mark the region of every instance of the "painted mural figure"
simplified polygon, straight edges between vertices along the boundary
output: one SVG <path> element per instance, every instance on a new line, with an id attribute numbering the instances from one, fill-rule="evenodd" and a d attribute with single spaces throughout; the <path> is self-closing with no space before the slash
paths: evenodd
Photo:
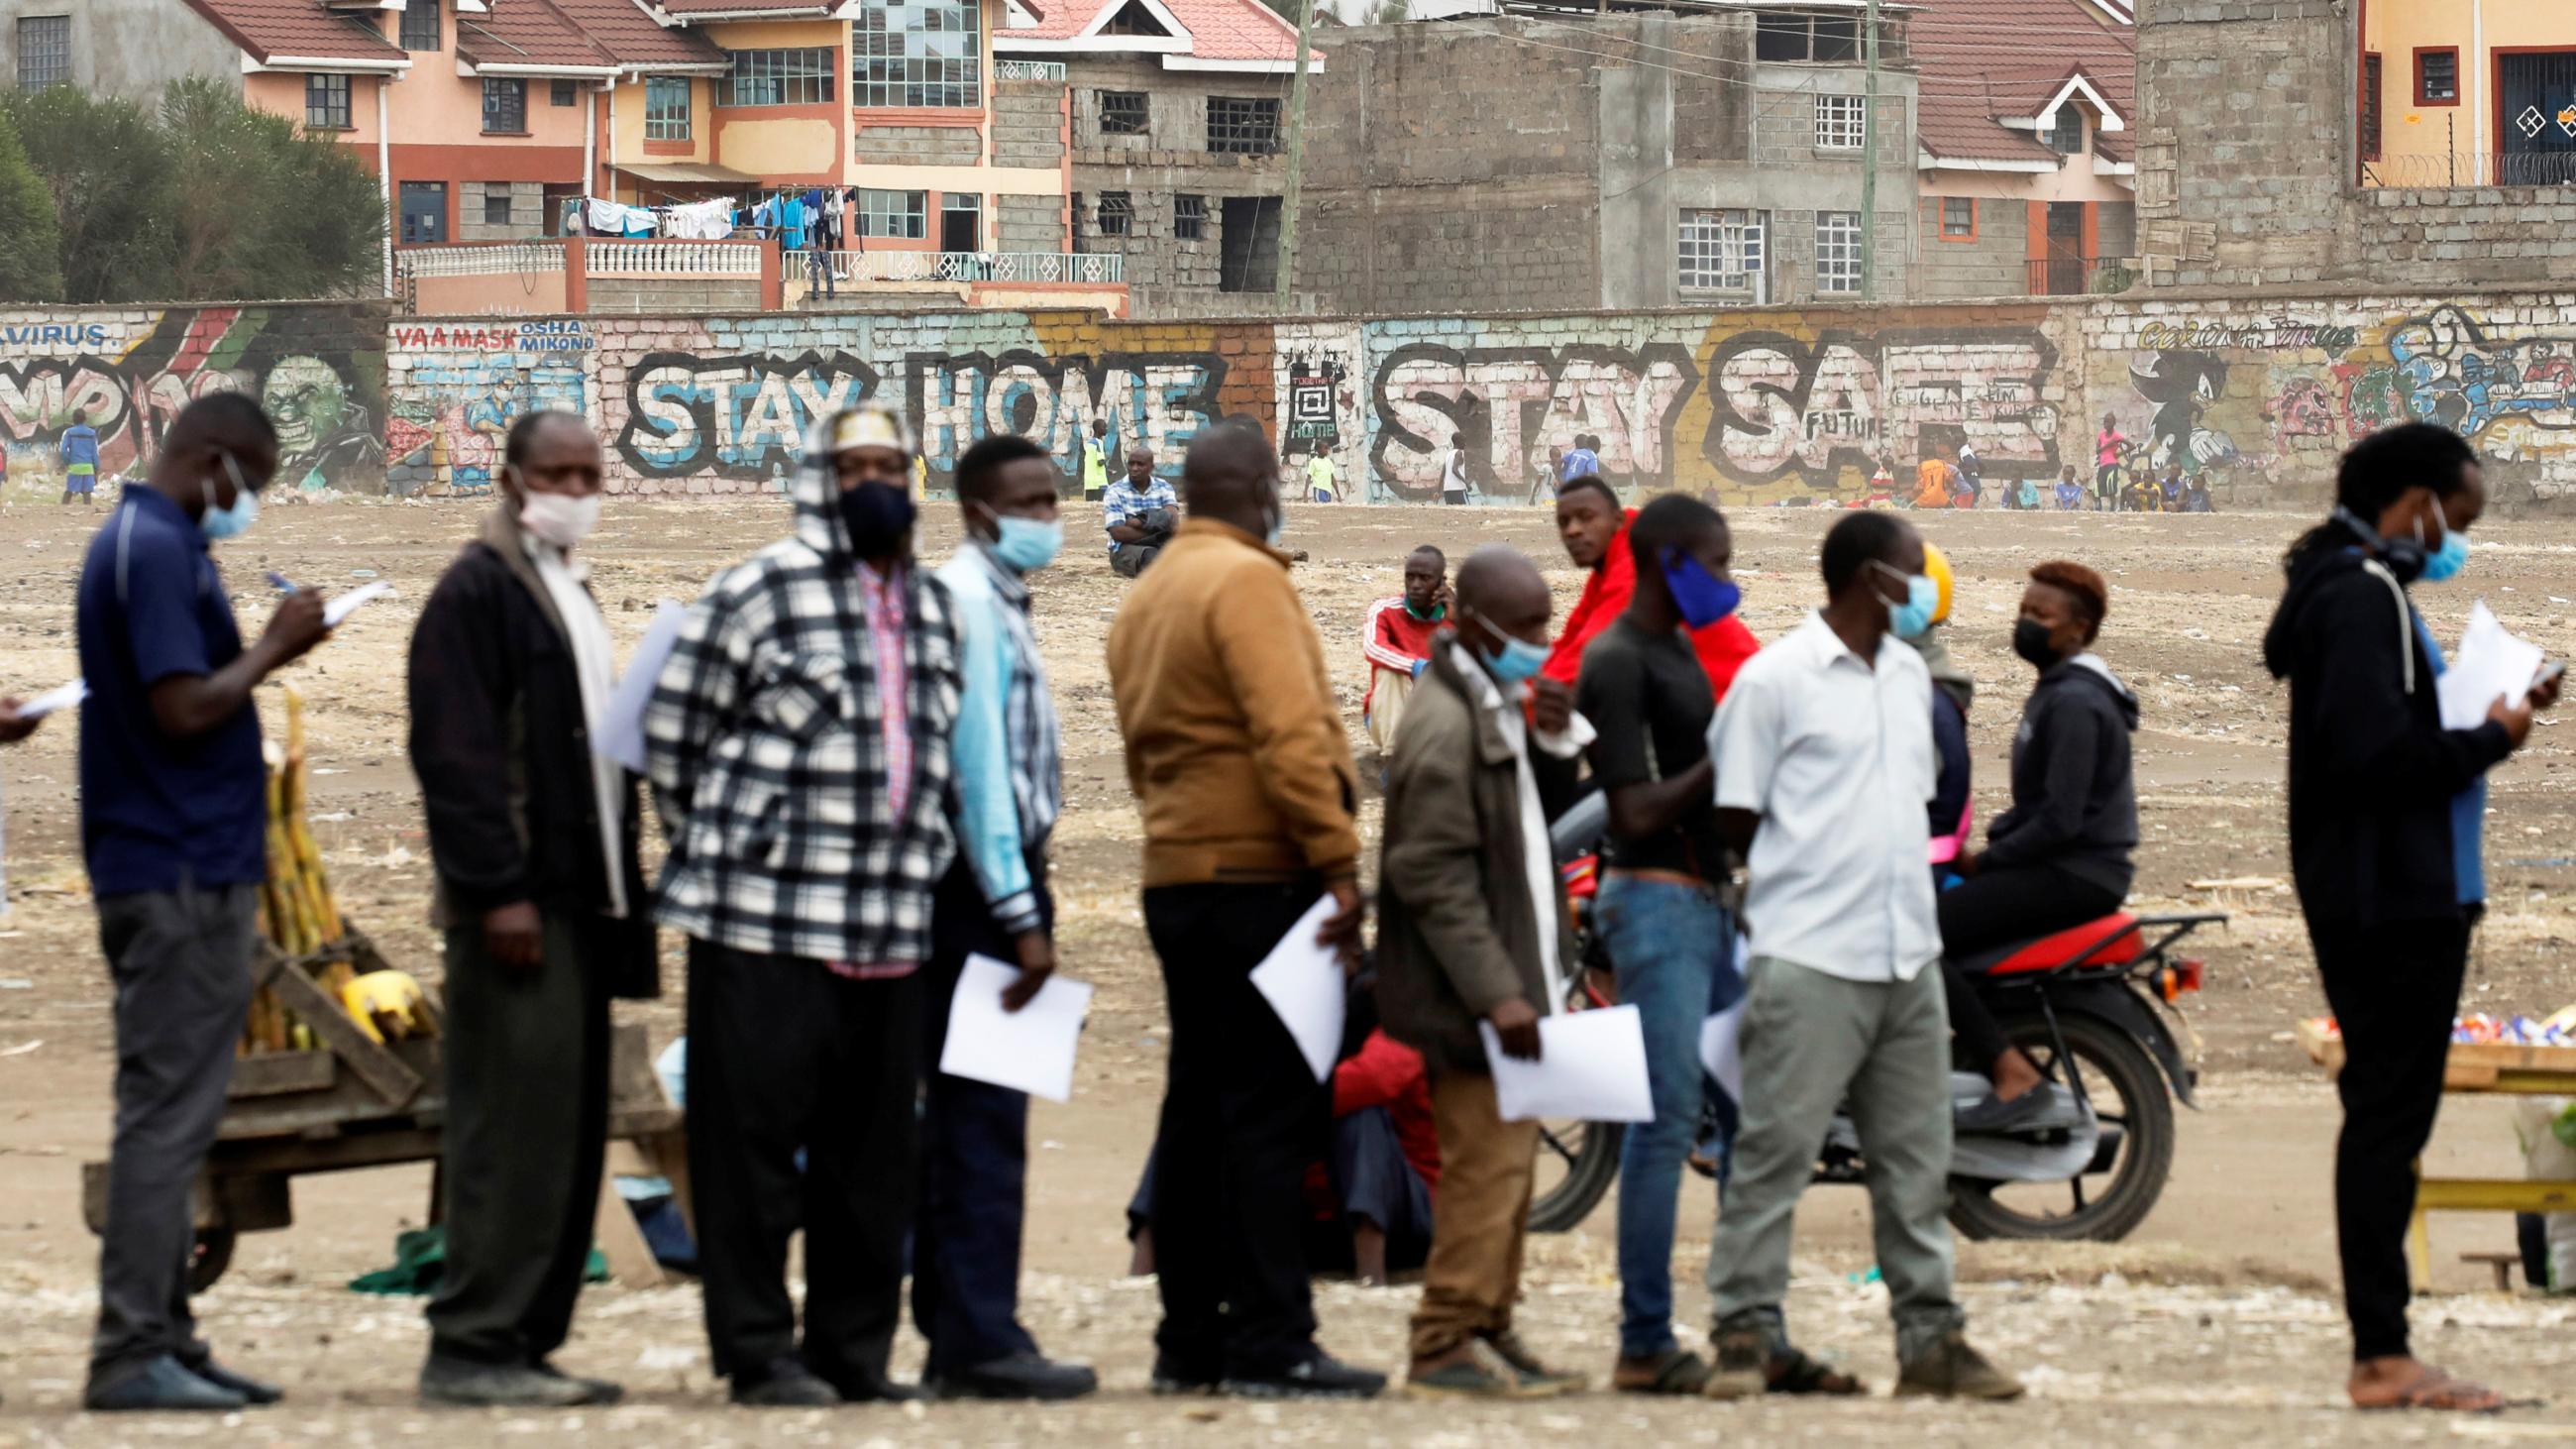
<path id="1" fill-rule="evenodd" d="M 315 490 L 381 475 L 384 453 L 369 411 L 353 399 L 339 373 L 327 362 L 312 356 L 290 356 L 273 366 L 261 387 L 262 404 L 278 430 L 281 452 L 278 480 L 290 489 Z"/>

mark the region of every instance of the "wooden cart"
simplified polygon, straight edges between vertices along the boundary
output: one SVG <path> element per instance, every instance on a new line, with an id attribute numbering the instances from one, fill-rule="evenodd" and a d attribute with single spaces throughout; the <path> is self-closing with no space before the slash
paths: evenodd
<path id="1" fill-rule="evenodd" d="M 291 1183 L 298 1175 L 439 1160 L 444 1109 L 443 1080 L 436 1039 L 379 1042 L 315 981 L 313 972 L 344 961 L 362 974 L 386 967 L 373 942 L 352 927 L 340 940 L 311 955 L 290 959 L 262 940 L 253 966 L 255 985 L 267 987 L 315 1033 L 322 1049 L 256 1054 L 235 1060 L 225 1113 L 193 1195 L 197 1237 L 190 1286 L 200 1292 L 223 1275 L 239 1234 L 289 1227 L 293 1221 Z M 690 1211 L 681 1116 L 653 1072 L 642 1027 L 624 1025 L 613 1032 L 609 1135 L 611 1143 L 633 1143 L 651 1169 L 670 1178 L 685 1217 Z M 660 1276 L 637 1228 L 603 1175 L 599 1241 L 619 1281 L 652 1283 Z M 93 1233 L 105 1231 L 107 1164 L 84 1164 L 84 1216 Z M 434 1177 L 428 1220 L 439 1218 L 438 1186 Z M 423 1007 L 437 1021 L 435 1001 Z"/>

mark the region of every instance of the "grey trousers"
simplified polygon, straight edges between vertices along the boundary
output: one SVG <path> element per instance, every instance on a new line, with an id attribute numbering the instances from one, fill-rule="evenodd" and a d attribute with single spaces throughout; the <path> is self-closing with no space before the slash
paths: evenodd
<path id="1" fill-rule="evenodd" d="M 217 1133 L 251 994 L 250 966 L 257 888 L 247 884 L 108 895 L 98 898 L 102 946 L 112 974 L 117 1065 L 114 1086 L 116 1105 L 100 1266 L 101 1304 L 89 1371 L 93 1385 L 110 1385 L 166 1353 L 193 1367 L 208 1358 L 189 1305 L 187 1275 L 193 1248 L 192 1188 Z"/>
<path id="2" fill-rule="evenodd" d="M 1900 1362 L 1913 1362 L 1965 1321 L 1952 1296 L 1953 1244 L 1944 1217 L 1952 1142 L 1949 1032 L 1939 970 L 1930 966 L 1906 983 L 1854 982 L 1757 953 L 1752 958 L 1742 1030 L 1743 1116 L 1706 1274 L 1718 1330 L 1759 1328 L 1778 1346 L 1787 1344 L 1782 1305 L 1788 1286 L 1794 1212 L 1837 1107 L 1849 1104 L 1866 1159 L 1877 1262 L 1890 1293 Z"/>
<path id="3" fill-rule="evenodd" d="M 480 923 L 446 932 L 443 1059 L 447 1109 L 443 1138 L 446 1257 L 436 1295 L 427 1311 L 434 1356 L 487 1364 L 532 1365 L 562 1346 L 568 1334 L 592 1240 L 606 1132 L 610 1029 L 608 994 L 594 960 L 592 918 L 550 910 L 543 912 L 542 961 L 525 974 L 506 968 L 487 954 Z"/>

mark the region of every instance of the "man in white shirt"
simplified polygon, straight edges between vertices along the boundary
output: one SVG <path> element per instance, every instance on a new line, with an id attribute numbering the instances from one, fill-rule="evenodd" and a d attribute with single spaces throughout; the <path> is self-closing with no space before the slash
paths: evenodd
<path id="1" fill-rule="evenodd" d="M 1953 1247 L 1944 1217 L 1951 1146 L 1950 1043 L 1937 960 L 1942 950 L 1928 871 L 1927 804 L 1937 785 L 1929 675 L 1919 656 L 1896 637 L 1937 605 L 1919 534 L 1889 513 L 1853 512 L 1832 527 L 1821 550 L 1828 604 L 1744 665 L 1709 728 L 1721 835 L 1749 860 L 1744 919 L 1752 950 L 1742 1031 L 1743 1119 L 1708 1268 L 1718 1364 L 1706 1392 L 1725 1399 L 1816 1385 L 1815 1365 L 1788 1346 L 1781 1306 L 1788 1284 L 1794 1209 L 1836 1108 L 1848 1103 L 1868 1167 L 1875 1246 L 1896 1321 L 1900 1395 L 2016 1399 L 2024 1387 L 1969 1346 L 1952 1292 Z"/>
<path id="2" fill-rule="evenodd" d="M 1442 502 L 1448 505 L 1466 505 L 1470 498 L 1469 461 L 1464 445 L 1464 433 L 1453 434 L 1452 442 L 1444 461 L 1442 488 Z"/>

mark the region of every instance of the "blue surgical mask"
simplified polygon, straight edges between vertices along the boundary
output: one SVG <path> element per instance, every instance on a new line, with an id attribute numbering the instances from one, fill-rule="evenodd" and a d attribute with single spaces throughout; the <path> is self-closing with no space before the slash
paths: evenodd
<path id="1" fill-rule="evenodd" d="M 1660 560 L 1669 591 L 1688 628 L 1695 630 L 1706 628 L 1734 613 L 1741 600 L 1741 590 L 1734 582 L 1717 578 L 1701 565 L 1696 558 L 1677 548 L 1666 548 Z"/>
<path id="2" fill-rule="evenodd" d="M 2424 582 L 2445 582 L 2461 573 L 2469 559 L 2469 548 L 2463 532 L 2446 528 L 2442 542 L 2426 552 L 2420 576 Z M 2421 538 L 2421 523 L 2419 519 L 2417 527 L 2419 545 Z"/>
<path id="3" fill-rule="evenodd" d="M 1011 569 L 1024 574 L 1045 567 L 1059 555 L 1064 541 L 1061 519 L 1040 520 L 1018 516 L 995 514 L 986 508 L 998 531 L 998 536 L 988 544 L 994 556 Z"/>
<path id="4" fill-rule="evenodd" d="M 1900 639 L 1911 640 L 1919 638 L 1932 627 L 1939 597 L 1938 583 L 1927 575 L 1907 575 L 1878 560 L 1870 560 L 1872 566 L 1904 582 L 1907 589 L 1907 600 L 1901 604 L 1891 603 L 1889 607 L 1889 627 Z"/>
<path id="5" fill-rule="evenodd" d="M 1484 656 L 1485 663 L 1498 680 L 1507 685 L 1518 685 L 1538 674 L 1549 656 L 1549 650 L 1545 647 L 1505 633 L 1480 616 L 1475 616 L 1476 621 L 1497 645 L 1496 653 Z"/>
<path id="6" fill-rule="evenodd" d="M 217 455 L 235 488 L 234 502 L 228 509 L 214 506 L 214 490 L 209 482 L 200 482 L 206 505 L 199 519 L 199 527 L 208 540 L 223 540 L 239 536 L 249 529 L 257 517 L 259 496 L 248 484 L 236 462 L 229 453 L 219 451 Z"/>

